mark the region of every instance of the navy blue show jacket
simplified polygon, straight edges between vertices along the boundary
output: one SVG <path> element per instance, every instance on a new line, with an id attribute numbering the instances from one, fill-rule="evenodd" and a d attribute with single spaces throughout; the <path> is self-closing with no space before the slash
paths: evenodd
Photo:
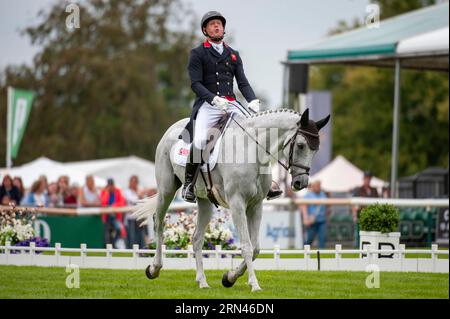
<path id="1" fill-rule="evenodd" d="M 223 52 L 220 55 L 207 40 L 204 43 L 191 50 L 188 65 L 188 71 L 191 81 L 191 87 L 196 96 L 191 115 L 190 120 L 186 127 L 186 131 L 181 136 L 187 143 L 192 142 L 193 122 L 196 118 L 199 109 L 205 101 L 211 104 L 215 96 L 225 97 L 231 100 L 235 98 L 233 84 L 235 77 L 239 89 L 245 99 L 249 102 L 257 98 L 245 75 L 242 61 L 238 53 L 225 43 Z"/>

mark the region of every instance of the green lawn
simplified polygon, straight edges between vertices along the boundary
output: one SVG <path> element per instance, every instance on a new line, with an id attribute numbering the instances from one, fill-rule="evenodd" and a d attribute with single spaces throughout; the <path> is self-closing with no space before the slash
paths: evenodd
<path id="1" fill-rule="evenodd" d="M 80 269 L 80 288 L 68 289 L 65 284 L 67 274 L 65 268 L 53 267 L 36 267 L 0 266 L 0 299 L 9 298 L 206 298 L 359 298 L 449 298 L 449 274 L 411 273 L 400 273 L 384 272 L 380 274 L 380 288 L 366 289 L 365 282 L 369 273 L 361 272 L 311 271 L 257 271 L 258 279 L 263 290 L 252 294 L 246 283 L 247 275 L 242 276 L 233 288 L 224 288 L 221 284 L 222 271 L 210 270 L 206 272 L 210 289 L 198 289 L 195 280 L 195 271 L 162 270 L 159 278 L 150 281 L 146 278 L 143 270 L 114 270 Z"/>

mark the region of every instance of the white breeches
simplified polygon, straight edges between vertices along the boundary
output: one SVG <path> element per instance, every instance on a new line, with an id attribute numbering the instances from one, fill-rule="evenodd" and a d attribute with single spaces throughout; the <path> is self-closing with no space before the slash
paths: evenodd
<path id="1" fill-rule="evenodd" d="M 220 119 L 223 115 L 222 111 L 216 108 L 207 102 L 204 102 L 198 111 L 196 119 L 194 123 L 194 136 L 193 140 L 194 146 L 198 149 L 205 149 L 208 137 L 207 135 L 208 129 L 215 125 Z M 236 101 L 230 101 L 227 108 L 227 112 L 235 112 L 242 115 L 247 116 L 252 114 L 249 110 L 240 104 Z"/>

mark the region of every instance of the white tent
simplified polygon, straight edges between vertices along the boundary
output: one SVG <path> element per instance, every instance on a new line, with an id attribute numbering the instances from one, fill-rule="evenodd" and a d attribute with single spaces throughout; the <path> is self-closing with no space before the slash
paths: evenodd
<path id="1" fill-rule="evenodd" d="M 361 186 L 364 172 L 347 160 L 344 156 L 338 155 L 336 158 L 314 175 L 311 177 L 311 181 L 321 180 L 322 189 L 329 192 L 346 192 L 351 191 L 356 187 Z M 380 190 L 386 182 L 374 176 L 371 181 L 371 186 Z"/>
<path id="2" fill-rule="evenodd" d="M 396 52 L 400 54 L 410 54 L 427 53 L 429 56 L 432 53 L 443 52 L 448 54 L 449 48 L 449 26 L 447 26 L 442 28 L 428 32 L 417 35 L 403 40 L 398 43 L 397 47 Z"/>
<path id="3" fill-rule="evenodd" d="M 25 188 L 30 188 L 34 182 L 43 174 L 47 177 L 48 182 L 56 182 L 58 178 L 63 175 L 69 176 L 70 184 L 76 183 L 80 186 L 85 184 L 85 179 L 86 175 L 84 172 L 67 167 L 63 163 L 51 160 L 45 157 L 41 157 L 30 162 L 20 166 L 9 169 L 4 168 L 0 170 L 1 175 L 9 174 L 13 177 L 18 176 L 22 178 Z M 106 180 L 100 177 L 95 177 L 96 186 L 102 186 L 106 185 Z"/>
<path id="4" fill-rule="evenodd" d="M 129 178 L 133 175 L 137 175 L 139 179 L 141 187 L 150 188 L 156 188 L 155 167 L 153 163 L 144 159 L 134 156 L 114 158 L 63 163 L 42 157 L 20 166 L 9 169 L 0 169 L 1 175 L 9 174 L 12 176 L 21 176 L 26 188 L 31 187 L 32 183 L 42 175 L 46 175 L 49 182 L 56 181 L 60 175 L 65 175 L 69 176 L 71 184 L 75 183 L 81 186 L 85 184 L 85 177 L 90 174 L 94 176 L 96 187 L 105 187 L 107 178 L 113 178 L 118 187 L 124 189 L 128 187 L 129 183 Z"/>
<path id="5" fill-rule="evenodd" d="M 129 156 L 127 157 L 123 157 L 107 159 L 103 159 L 64 163 L 64 166 L 71 169 L 96 176 L 104 179 L 113 178 L 117 186 L 123 189 L 127 188 L 129 184 L 129 178 L 133 175 L 137 175 L 139 179 L 139 183 L 141 187 L 150 188 L 156 188 L 155 170 L 155 166 L 153 162 L 134 156 Z"/>

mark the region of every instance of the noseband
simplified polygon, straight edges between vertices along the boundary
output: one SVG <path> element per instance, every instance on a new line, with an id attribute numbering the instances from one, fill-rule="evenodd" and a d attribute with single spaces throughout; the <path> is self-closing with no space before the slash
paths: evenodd
<path id="1" fill-rule="evenodd" d="M 282 150 L 283 150 L 289 145 L 288 165 L 281 164 L 288 171 L 289 171 L 291 167 L 297 167 L 302 169 L 305 171 L 296 175 L 295 177 L 303 175 L 307 175 L 309 176 L 310 167 L 302 164 L 296 163 L 293 162 L 293 155 L 296 139 L 298 135 L 299 134 L 303 136 L 307 141 L 309 147 L 314 150 L 318 148 L 312 146 L 310 142 L 311 138 L 318 139 L 319 139 L 319 134 L 312 133 L 308 131 L 298 128 L 294 135 L 289 139 L 283 147 Z"/>

